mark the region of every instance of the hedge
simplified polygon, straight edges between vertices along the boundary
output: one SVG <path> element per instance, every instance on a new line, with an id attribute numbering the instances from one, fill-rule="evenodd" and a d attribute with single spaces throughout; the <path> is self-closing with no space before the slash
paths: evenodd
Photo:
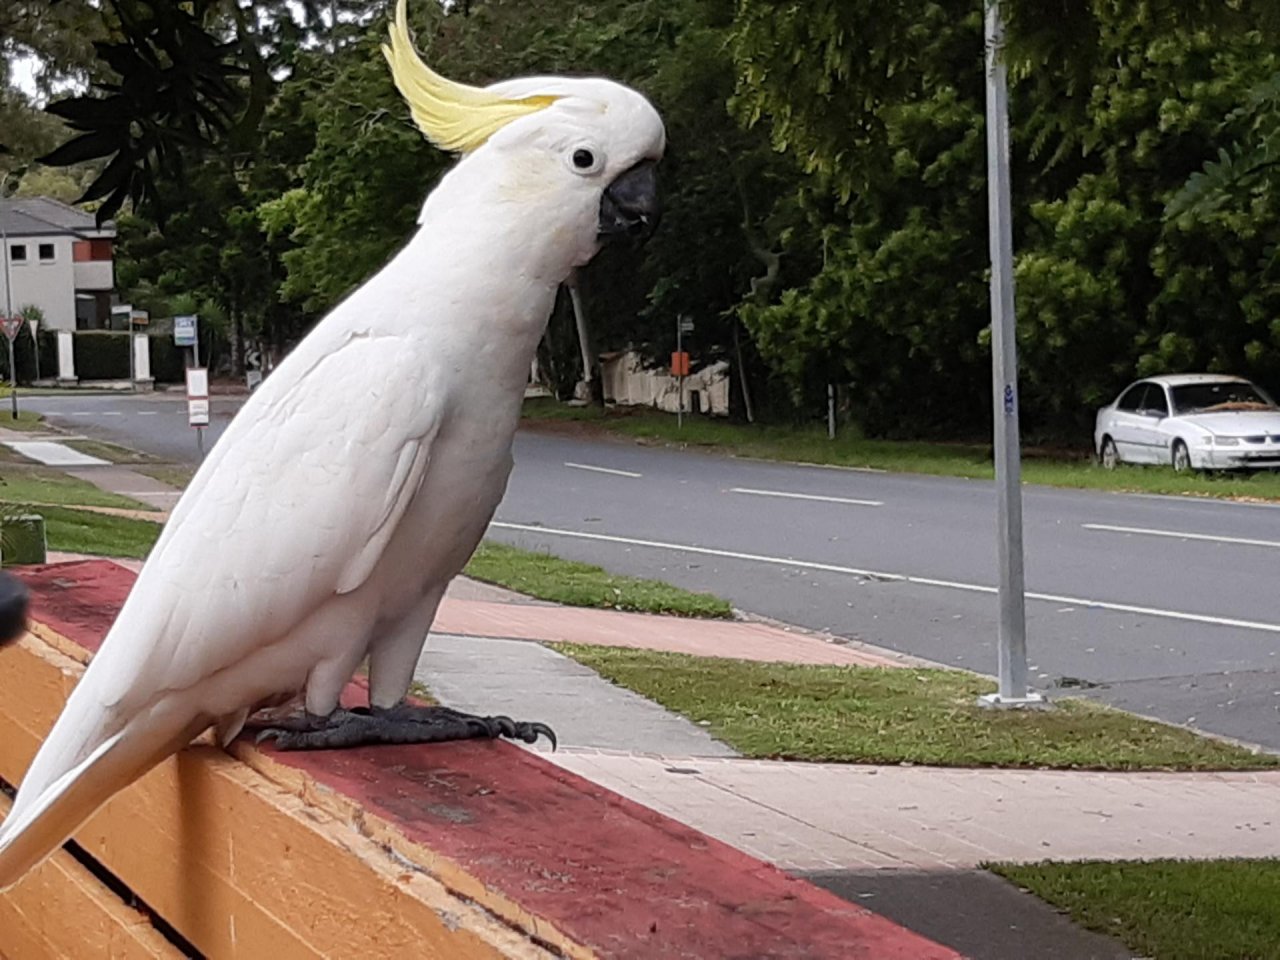
<path id="1" fill-rule="evenodd" d="M 36 379 L 35 346 L 28 326 L 24 324 L 14 345 L 15 359 L 19 384 L 27 384 Z M 42 378 L 51 378 L 57 375 L 57 349 L 56 332 L 43 328 L 39 334 L 40 356 L 40 373 Z M 0 379 L 7 383 L 9 379 L 9 370 L 7 344 L 0 338 Z"/>
<path id="2" fill-rule="evenodd" d="M 130 378 L 131 364 L 129 350 L 129 334 L 122 331 L 85 330 L 76 332 L 73 338 L 73 353 L 76 374 L 80 381 L 93 380 L 126 380 Z"/>

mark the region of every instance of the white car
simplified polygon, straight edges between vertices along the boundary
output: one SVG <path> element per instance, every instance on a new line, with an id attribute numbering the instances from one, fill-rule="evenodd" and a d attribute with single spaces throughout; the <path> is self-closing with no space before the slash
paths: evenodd
<path id="1" fill-rule="evenodd" d="M 1280 407 L 1261 389 L 1246 379 L 1221 375 L 1189 374 L 1151 377 L 1132 384 L 1112 403 L 1098 411 L 1093 444 L 1102 464 L 1110 470 L 1120 463 L 1171 464 L 1175 470 L 1202 469 L 1255 469 L 1280 467 Z"/>

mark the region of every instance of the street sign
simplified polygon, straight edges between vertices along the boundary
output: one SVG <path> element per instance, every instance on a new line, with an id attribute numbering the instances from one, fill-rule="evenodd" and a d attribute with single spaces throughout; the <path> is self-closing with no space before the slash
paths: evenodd
<path id="1" fill-rule="evenodd" d="M 210 408 L 208 398 L 198 398 L 188 397 L 188 413 L 189 425 L 193 427 L 201 427 L 208 426 L 210 422 Z"/>
<path id="2" fill-rule="evenodd" d="M 690 372 L 690 356 L 688 352 L 678 351 L 671 354 L 671 371 L 673 376 L 680 377 L 688 376 Z"/>
<path id="3" fill-rule="evenodd" d="M 188 415 L 189 425 L 196 427 L 203 427 L 209 425 L 209 406 L 208 373 L 207 368 L 199 368 L 194 367 L 186 369 L 186 383 L 188 402 Z"/>
<path id="4" fill-rule="evenodd" d="M 12 343 L 18 335 L 24 322 L 24 318 L 19 316 L 0 318 L 0 327 L 8 340 Z"/>
<path id="5" fill-rule="evenodd" d="M 679 320 L 679 329 L 681 333 L 690 333 L 694 332 L 694 322 L 692 318 L 682 316 Z"/>
<path id="6" fill-rule="evenodd" d="M 175 345 L 181 347 L 195 346 L 197 342 L 197 315 L 182 315 L 173 317 L 173 333 Z"/>

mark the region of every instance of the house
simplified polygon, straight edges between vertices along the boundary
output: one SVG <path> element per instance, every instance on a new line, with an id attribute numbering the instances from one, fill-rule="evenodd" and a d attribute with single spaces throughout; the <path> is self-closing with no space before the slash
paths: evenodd
<path id="1" fill-rule="evenodd" d="M 49 197 L 31 197 L 0 200 L 0 312 L 10 309 L 15 313 L 32 304 L 43 312 L 43 330 L 103 329 L 109 326 L 111 296 L 114 286 L 112 243 L 117 231 L 110 220 L 99 227 L 92 215 Z"/>
<path id="2" fill-rule="evenodd" d="M 604 354 L 600 356 L 603 392 L 606 401 L 623 406 L 647 406 L 673 413 L 680 409 L 681 382 L 666 369 L 646 366 L 640 354 L 632 350 Z M 729 367 L 725 361 L 717 361 L 698 370 L 684 378 L 684 412 L 721 416 L 729 415 L 730 388 Z"/>

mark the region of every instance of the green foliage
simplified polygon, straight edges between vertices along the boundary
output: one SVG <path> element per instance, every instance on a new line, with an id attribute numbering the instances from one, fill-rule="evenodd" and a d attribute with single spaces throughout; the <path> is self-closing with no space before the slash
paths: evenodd
<path id="1" fill-rule="evenodd" d="M 82 380 L 127 380 L 130 376 L 129 334 L 122 332 L 96 331 L 79 331 L 73 339 L 73 351 L 76 374 Z"/>
<path id="2" fill-rule="evenodd" d="M 1017 306 L 1024 423 L 1032 434 L 1086 438 L 1094 410 L 1136 374 L 1201 369 L 1242 373 L 1272 385 L 1280 381 L 1275 192 L 1265 187 L 1278 55 L 1263 26 L 1274 22 L 1274 10 L 1244 3 L 1226 10 L 1199 2 L 1040 5 L 1018 0 L 1004 5 L 1010 16 Z M 971 4 L 918 1 L 890 8 L 843 0 L 804 4 L 741 0 L 732 40 L 741 72 L 735 104 L 746 121 L 767 123 L 774 143 L 814 175 L 808 229 L 794 230 L 786 253 L 794 266 L 777 301 L 743 311 L 769 360 L 803 398 L 825 379 L 849 382 L 857 411 L 868 431 L 882 435 L 984 433 L 990 420 L 982 24 Z M 1208 182 L 1191 176 L 1226 132 L 1257 146 L 1228 155 L 1243 197 L 1193 206 L 1186 196 L 1209 196 Z"/>
<path id="3" fill-rule="evenodd" d="M 597 349 L 637 348 L 654 363 L 673 349 L 676 316 L 694 318 L 694 365 L 727 358 L 763 408 L 802 422 L 823 410 L 827 382 L 839 384 L 849 414 L 872 436 L 986 435 L 990 410 L 982 6 L 965 0 L 810 0 L 476 0 L 463 4 L 411 3 L 417 43 L 444 73 L 479 85 L 517 74 L 604 74 L 639 87 L 668 122 L 664 228 L 643 250 L 608 249 L 579 278 Z M 9 85 L 0 101 L 0 129 L 19 148 L 0 171 L 27 171 L 17 188 L 63 191 L 97 176 L 95 190 L 114 197 L 141 189 L 153 202 L 121 216 L 116 275 L 123 296 L 160 317 L 188 311 L 201 315 L 204 359 L 234 369 L 249 341 L 287 348 L 410 236 L 423 199 L 450 162 L 417 134 L 376 50 L 385 33 L 386 0 L 336 0 L 341 18 L 328 22 L 330 4 L 265 2 L 247 19 L 232 5 L 200 2 L 169 13 L 132 0 L 71 0 L 37 6 L 41 29 L 0 11 L 15 40 L 0 44 L 0 60 L 30 49 L 115 93 L 55 108 L 97 141 L 73 140 L 59 159 L 88 161 L 53 174 L 26 164 L 67 137 L 66 127 Z M 1280 213 L 1275 171 L 1280 170 L 1280 5 L 1268 0 L 1005 0 L 1012 81 L 1015 244 L 1024 423 L 1031 436 L 1085 440 L 1091 412 L 1137 374 L 1180 369 L 1232 370 L 1280 387 Z M 562 297 L 543 344 L 542 364 L 563 391 L 581 376 L 572 314 Z M 191 62 L 167 67 L 166 52 L 190 38 Z M 97 57 L 85 39 L 106 40 Z"/>

